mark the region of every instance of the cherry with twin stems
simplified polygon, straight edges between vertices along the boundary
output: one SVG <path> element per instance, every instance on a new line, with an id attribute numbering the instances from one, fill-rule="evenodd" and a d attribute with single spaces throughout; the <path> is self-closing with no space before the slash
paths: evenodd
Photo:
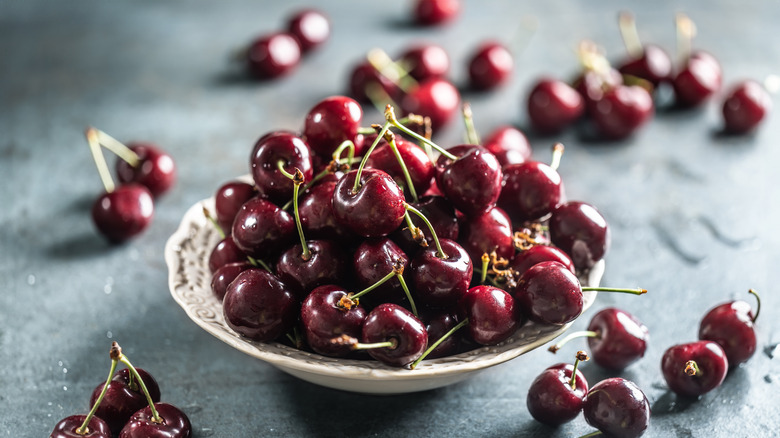
<path id="1" fill-rule="evenodd" d="M 553 210 L 549 222 L 549 229 L 551 242 L 570 256 L 577 270 L 585 271 L 591 268 L 598 262 L 603 259 L 610 246 L 611 240 L 609 227 L 605 219 L 597 209 L 589 204 L 577 201 L 570 201 L 560 205 Z"/>
<path id="2" fill-rule="evenodd" d="M 670 347 L 664 352 L 661 362 L 661 369 L 665 380 L 670 390 L 681 396 L 688 397 L 697 397 L 718 387 L 723 381 L 729 369 L 729 364 L 726 354 L 721 346 L 715 342 L 704 340 L 684 344 L 680 344 Z"/>
<path id="3" fill-rule="evenodd" d="M 573 365 L 566 363 L 561 363 L 549 367 L 536 377 L 529 388 L 526 403 L 529 413 L 538 421 L 545 424 L 557 426 L 570 421 L 577 417 L 582 410 L 585 397 L 588 391 L 588 384 L 584 376 L 578 368 L 579 362 L 589 360 L 588 356 L 583 350 L 576 353 L 576 359 Z"/>
<path id="4" fill-rule="evenodd" d="M 104 396 L 95 414 L 107 422 L 113 433 L 118 433 L 134 413 L 148 404 L 144 394 L 134 376 L 129 369 L 123 369 L 116 372 L 108 385 L 108 389 L 104 394 L 105 383 L 100 384 L 93 390 L 90 400 L 90 405 L 94 405 L 102 394 Z M 139 374 L 149 392 L 152 402 L 160 402 L 160 389 L 154 377 L 143 369 L 137 368 Z"/>
<path id="5" fill-rule="evenodd" d="M 536 161 L 527 161 L 522 163 L 506 166 L 503 171 L 504 175 L 503 185 L 497 205 L 507 212 L 513 223 L 537 221 L 546 217 L 566 199 L 562 180 L 557 171 L 564 148 L 561 143 L 556 143 L 553 147 L 553 159 L 550 165 Z"/>
<path id="6" fill-rule="evenodd" d="M 692 51 L 691 42 L 695 34 L 695 25 L 685 14 L 678 13 L 676 19 L 678 54 L 682 64 L 680 69 L 676 74 L 672 82 L 675 93 L 676 103 L 684 107 L 697 107 L 720 90 L 722 83 L 722 70 L 718 61 L 711 54 L 701 51 Z"/>
<path id="7" fill-rule="evenodd" d="M 757 301 L 755 313 L 747 302 L 739 300 L 723 303 L 709 310 L 700 322 L 699 333 L 699 339 L 715 342 L 722 347 L 728 360 L 729 367 L 733 368 L 746 361 L 756 352 L 757 340 L 754 324 L 760 312 L 761 304 L 759 296 L 752 288 L 748 292 L 755 297 Z"/>
<path id="8" fill-rule="evenodd" d="M 267 80 L 287 75 L 296 69 L 301 59 L 301 46 L 293 34 L 285 32 L 274 32 L 255 39 L 246 50 L 245 60 L 249 73 L 254 77 L 261 80 Z"/>
<path id="9" fill-rule="evenodd" d="M 532 128 L 541 134 L 548 135 L 559 133 L 582 117 L 585 112 L 585 101 L 580 93 L 565 82 L 556 79 L 544 77 L 538 80 L 529 93 L 527 100 L 527 111 Z"/>
<path id="10" fill-rule="evenodd" d="M 619 15 L 619 27 L 622 39 L 627 50 L 628 56 L 617 69 L 623 74 L 639 78 L 648 81 L 655 87 L 664 82 L 670 81 L 672 74 L 672 63 L 668 54 L 659 46 L 652 44 L 643 45 L 638 35 L 635 19 L 631 13 L 622 11 Z"/>
<path id="11" fill-rule="evenodd" d="M 633 382 L 619 377 L 604 379 L 589 389 L 583 405 L 583 412 L 586 422 L 600 431 L 582 437 L 594 437 L 601 436 L 633 438 L 641 436 L 648 428 L 651 411 L 649 401 L 643 391 Z"/>
<path id="12" fill-rule="evenodd" d="M 772 101 L 767 91 L 762 85 L 755 81 L 751 80 L 747 80 L 739 83 L 733 87 L 729 94 L 723 102 L 722 111 L 725 132 L 732 134 L 745 134 L 755 129 L 765 118 L 772 108 Z"/>

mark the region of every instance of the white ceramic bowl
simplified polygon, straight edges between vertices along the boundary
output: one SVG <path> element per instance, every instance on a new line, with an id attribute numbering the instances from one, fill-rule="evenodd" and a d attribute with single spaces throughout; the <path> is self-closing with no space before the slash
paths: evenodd
<path id="1" fill-rule="evenodd" d="M 208 257 L 220 237 L 214 226 L 203 216 L 202 207 L 214 212 L 214 197 L 193 205 L 186 213 L 178 229 L 169 239 L 165 248 L 165 257 L 169 270 L 169 286 L 172 296 L 194 322 L 217 338 L 243 352 L 267 362 L 283 371 L 306 381 L 332 388 L 359 393 L 386 394 L 408 393 L 436 388 L 462 381 L 487 368 L 507 361 L 549 342 L 564 332 L 570 326 L 549 326 L 527 323 L 511 337 L 502 343 L 443 358 L 424 360 L 413 370 L 390 367 L 374 360 L 349 360 L 325 357 L 276 343 L 255 342 L 239 335 L 226 325 L 221 304 L 210 290 L 211 274 L 208 267 Z M 587 278 L 581 278 L 583 285 L 598 285 L 604 270 L 603 260 L 591 270 Z M 596 292 L 585 292 L 584 297 L 585 310 L 591 306 L 596 296 Z"/>

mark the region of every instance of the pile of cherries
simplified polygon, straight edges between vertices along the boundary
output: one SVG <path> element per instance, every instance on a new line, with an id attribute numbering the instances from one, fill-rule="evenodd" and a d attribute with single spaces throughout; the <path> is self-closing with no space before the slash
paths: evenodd
<path id="1" fill-rule="evenodd" d="M 85 415 L 73 415 L 60 420 L 55 426 L 49 438 L 110 438 L 115 435 L 124 438 L 189 438 L 192 434 L 192 428 L 188 417 L 176 406 L 166 403 L 160 402 L 160 389 L 155 379 L 143 369 L 134 367 L 123 353 L 119 345 L 115 341 L 110 349 L 111 366 L 107 381 L 97 386 L 92 393 L 90 400 L 91 411 Z M 121 362 L 127 367 L 116 372 L 117 365 Z"/>

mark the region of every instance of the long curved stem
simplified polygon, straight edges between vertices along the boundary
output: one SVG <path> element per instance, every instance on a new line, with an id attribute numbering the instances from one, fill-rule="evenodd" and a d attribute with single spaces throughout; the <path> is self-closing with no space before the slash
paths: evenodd
<path id="1" fill-rule="evenodd" d="M 395 136 L 393 134 L 389 142 L 390 147 L 394 154 L 400 166 L 407 184 L 410 193 L 412 197 L 413 202 L 418 202 L 418 196 L 412 180 L 408 169 L 399 151 L 395 140 Z"/>
<path id="2" fill-rule="evenodd" d="M 115 185 L 112 178 L 104 155 L 103 154 L 97 135 L 98 131 L 94 128 L 89 127 L 85 133 L 88 144 L 102 182 L 107 193 L 112 193 L 115 189 Z"/>
<path id="3" fill-rule="evenodd" d="M 389 122 L 386 122 L 381 129 L 378 134 L 376 138 L 364 155 L 362 160 L 357 170 L 353 187 L 352 192 L 356 194 L 360 186 L 360 178 L 362 171 L 365 166 L 370 155 L 379 143 L 384 136 L 385 133 L 387 132 L 391 125 Z"/>
<path id="4" fill-rule="evenodd" d="M 397 273 L 396 276 L 398 279 L 410 303 L 411 309 L 414 316 L 420 318 L 416 307 L 415 302 L 403 277 L 402 273 Z"/>
<path id="5" fill-rule="evenodd" d="M 437 347 L 445 340 L 448 338 L 458 330 L 467 325 L 469 322 L 468 318 L 465 318 L 441 337 L 435 342 L 426 349 L 425 352 L 410 365 L 410 368 L 413 369 L 433 351 Z"/>
<path id="6" fill-rule="evenodd" d="M 627 293 L 637 295 L 647 294 L 647 289 L 629 289 L 619 288 L 597 287 L 581 287 L 582 291 L 591 291 L 612 292 Z"/>
<path id="7" fill-rule="evenodd" d="M 394 269 L 386 275 L 381 279 L 372 285 L 353 295 L 348 298 L 355 300 L 370 292 L 383 284 L 392 278 L 396 276 L 397 271 L 398 270 Z"/>
<path id="8" fill-rule="evenodd" d="M 125 355 L 120 353 L 118 360 L 124 364 L 129 370 L 131 374 L 135 377 L 145 396 L 150 407 L 152 415 L 152 421 L 159 424 L 162 420 L 154 406 L 154 403 L 148 390 L 140 375 L 134 366 L 130 362 Z"/>
<path id="9" fill-rule="evenodd" d="M 302 247 L 302 253 L 301 258 L 305 261 L 311 260 L 311 252 L 308 247 L 304 234 L 300 217 L 298 204 L 299 190 L 304 181 L 304 177 L 302 173 L 298 168 L 296 171 L 293 181 L 294 183 L 293 198 L 294 216 L 296 221 L 296 225 Z"/>
<path id="10" fill-rule="evenodd" d="M 572 332 L 563 338 L 557 343 L 549 347 L 548 351 L 555 353 L 564 345 L 570 341 L 577 338 L 586 337 L 599 337 L 601 334 L 595 331 L 584 330 L 582 331 L 578 331 Z"/>
<path id="11" fill-rule="evenodd" d="M 418 210 L 410 205 L 406 204 L 407 211 L 410 211 L 420 217 L 426 225 L 431 233 L 435 244 L 437 248 L 437 252 L 436 256 L 441 259 L 447 259 L 448 257 L 441 247 L 440 242 L 434 229 L 433 226 L 423 213 Z"/>
<path id="12" fill-rule="evenodd" d="M 756 319 L 757 319 L 761 309 L 761 301 L 759 296 L 757 292 L 753 289 L 749 289 L 749 293 L 751 294 L 756 298 L 757 302 L 757 307 L 753 317 L 751 321 L 755 323 Z"/>
<path id="13" fill-rule="evenodd" d="M 118 360 L 112 357 L 110 371 L 107 379 L 104 386 L 95 402 L 92 407 L 90 411 L 87 415 L 84 421 L 80 427 L 75 430 L 76 434 L 81 435 L 86 435 L 89 431 L 88 427 L 89 423 L 99 407 L 104 397 L 108 390 L 109 385 L 112 379 L 117 366 Z"/>

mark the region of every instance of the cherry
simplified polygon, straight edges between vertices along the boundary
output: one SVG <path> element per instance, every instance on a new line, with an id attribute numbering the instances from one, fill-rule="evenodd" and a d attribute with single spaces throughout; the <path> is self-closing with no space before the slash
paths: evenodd
<path id="1" fill-rule="evenodd" d="M 316 288 L 303 300 L 300 312 L 300 318 L 308 345 L 317 353 L 333 357 L 340 357 L 348 355 L 351 349 L 347 346 L 332 342 L 332 339 L 344 335 L 355 338 L 359 338 L 366 315 L 364 308 L 351 300 L 347 291 L 337 285 L 324 285 Z"/>
<path id="2" fill-rule="evenodd" d="M 317 103 L 308 113 L 305 119 L 303 138 L 312 150 L 321 156 L 328 157 L 346 140 L 355 142 L 363 115 L 362 109 L 356 101 L 348 97 L 340 96 L 331 96 Z"/>
<path id="3" fill-rule="evenodd" d="M 56 425 L 48 438 L 112 438 L 112 433 L 107 423 L 100 418 L 95 416 L 91 417 L 87 425 L 87 429 L 84 434 L 76 432 L 83 424 L 88 415 L 73 415 L 60 420 Z"/>
<path id="4" fill-rule="evenodd" d="M 231 263 L 239 263 L 248 261 L 247 256 L 236 244 L 232 237 L 233 236 L 227 236 L 219 242 L 218 242 L 210 254 L 208 264 L 210 272 L 214 273 L 221 267 Z"/>
<path id="5" fill-rule="evenodd" d="M 447 76 L 450 68 L 450 61 L 449 56 L 445 50 L 440 46 L 433 44 L 420 44 L 407 49 L 399 58 L 398 63 L 407 71 L 408 75 L 418 81 L 422 81 L 433 78 L 443 78 Z"/>
<path id="6" fill-rule="evenodd" d="M 147 405 L 147 400 L 145 395 L 129 369 L 121 369 L 114 374 L 103 397 L 95 414 L 106 422 L 113 433 L 118 433 L 128 421 L 132 414 Z M 148 391 L 153 402 L 160 402 L 160 391 L 156 380 L 147 372 L 140 368 L 136 369 Z M 100 397 L 106 383 L 102 383 L 93 390 L 89 403 L 94 406 Z"/>
<path id="7" fill-rule="evenodd" d="M 118 187 L 99 196 L 93 205 L 91 213 L 93 221 L 99 232 L 112 243 L 121 243 L 139 234 L 148 227 L 153 217 L 154 206 L 151 194 L 145 186 L 134 183 L 118 186 Z"/>
<path id="8" fill-rule="evenodd" d="M 409 259 L 405 252 L 393 241 L 386 237 L 365 239 L 357 248 L 354 253 L 352 266 L 358 286 L 366 288 L 376 283 L 398 264 L 406 271 L 409 266 Z M 371 308 L 384 302 L 402 303 L 405 296 L 401 281 L 391 281 L 383 283 L 361 301 Z"/>
<path id="9" fill-rule="evenodd" d="M 554 208 L 549 223 L 550 237 L 552 242 L 570 256 L 578 270 L 587 270 L 604 257 L 610 245 L 610 234 L 606 219 L 592 206 L 583 202 L 571 201 Z"/>
<path id="10" fill-rule="evenodd" d="M 585 112 L 591 114 L 594 112 L 596 104 L 603 99 L 606 91 L 611 90 L 623 84 L 623 77 L 619 71 L 611 67 L 601 53 L 599 53 L 597 48 L 590 46 L 588 42 L 584 42 L 581 46 L 580 51 L 580 57 L 591 67 L 586 67 L 582 74 L 573 82 L 576 89 L 582 97 L 585 107 Z"/>
<path id="11" fill-rule="evenodd" d="M 581 117 L 585 110 L 585 104 L 580 93 L 562 81 L 549 78 L 542 78 L 534 85 L 527 99 L 527 110 L 532 127 L 537 131 L 543 134 L 554 134 L 563 130 Z"/>
<path id="12" fill-rule="evenodd" d="M 751 289 L 749 293 L 753 294 L 759 302 L 755 314 L 747 302 L 740 300 L 733 301 L 721 304 L 709 310 L 700 323 L 699 334 L 699 339 L 715 342 L 722 347 L 727 357 L 729 366 L 733 368 L 748 360 L 756 351 L 757 341 L 754 324 L 760 310 L 760 300 L 756 292 Z"/>
<path id="13" fill-rule="evenodd" d="M 188 418 L 180 409 L 173 405 L 160 402 L 153 405 L 158 415 L 154 415 L 149 405 L 134 413 L 119 434 L 119 438 L 188 438 L 192 436 L 192 427 Z M 163 420 L 154 420 L 159 417 Z"/>
<path id="14" fill-rule="evenodd" d="M 478 90 L 487 90 L 495 88 L 503 84 L 510 78 L 513 68 L 513 58 L 510 52 L 505 46 L 498 42 L 494 41 L 488 41 L 481 44 L 473 54 L 468 64 L 469 80 L 472 88 Z"/>
<path id="15" fill-rule="evenodd" d="M 444 338 L 444 340 L 431 350 L 427 357 L 432 358 L 436 358 L 448 356 L 453 354 L 457 351 L 460 341 L 460 337 L 455 333 L 445 338 L 449 331 L 454 329 L 458 323 L 456 315 L 446 312 L 442 312 L 423 318 L 429 340 L 438 340 Z"/>
<path id="16" fill-rule="evenodd" d="M 414 187 L 414 194 L 423 193 L 429 188 L 435 174 L 434 165 L 424 150 L 399 136 L 394 136 L 395 147 L 407 169 Z M 381 139 L 379 144 L 372 152 L 366 165 L 386 171 L 403 190 L 406 195 L 412 197 L 412 193 L 407 186 L 404 172 L 390 143 Z M 368 136 L 365 141 L 370 142 L 375 141 L 375 136 Z"/>
<path id="17" fill-rule="evenodd" d="M 387 235 L 395 230 L 402 222 L 406 211 L 403 193 L 393 179 L 383 171 L 371 168 L 363 168 L 362 173 L 358 170 L 350 171 L 339 180 L 334 190 L 332 201 L 334 215 L 339 222 L 357 234 L 366 237 L 375 237 Z"/>
<path id="18" fill-rule="evenodd" d="M 402 367 L 410 364 L 424 352 L 428 343 L 428 336 L 425 327 L 419 319 L 403 307 L 390 303 L 385 303 L 375 307 L 367 316 L 362 326 L 361 344 L 374 344 L 383 343 L 381 347 L 368 349 L 368 353 L 375 359 L 392 366 Z"/>
<path id="19" fill-rule="evenodd" d="M 230 283 L 242 272 L 253 267 L 253 265 L 247 261 L 236 262 L 225 264 L 213 272 L 211 283 L 211 289 L 219 301 L 222 301 Z"/>
<path id="20" fill-rule="evenodd" d="M 463 144 L 448 149 L 450 156 L 443 154 L 438 157 L 436 164 L 436 178 L 437 186 L 444 194 L 454 207 L 467 215 L 478 215 L 486 212 L 495 206 L 501 192 L 502 174 L 501 167 L 496 157 L 481 146 Z"/>
<path id="21" fill-rule="evenodd" d="M 695 52 L 690 56 L 682 70 L 678 72 L 673 81 L 674 89 L 677 103 L 683 106 L 690 107 L 699 105 L 709 98 L 721 88 L 722 80 L 721 67 L 717 60 L 711 55 L 705 52 Z"/>
<path id="22" fill-rule="evenodd" d="M 619 26 L 622 38 L 629 55 L 617 69 L 624 75 L 630 75 L 648 81 L 656 88 L 660 83 L 671 81 L 672 65 L 670 57 L 663 49 L 656 45 L 648 44 L 643 46 L 638 35 L 633 15 L 624 11 L 619 16 Z"/>
<path id="23" fill-rule="evenodd" d="M 299 205 L 299 214 L 304 230 L 310 238 L 319 239 L 331 239 L 344 242 L 349 242 L 355 239 L 355 235 L 346 227 L 342 226 L 337 220 L 334 214 L 331 202 L 337 182 L 335 179 L 330 181 L 324 181 L 311 187 Z"/>
<path id="24" fill-rule="evenodd" d="M 559 143 L 554 146 L 555 155 L 553 166 L 535 161 L 526 161 L 522 163 L 505 166 L 503 185 L 497 205 L 504 210 L 514 222 L 519 223 L 539 220 L 547 216 L 564 202 L 565 196 L 562 179 L 556 170 L 559 158 L 564 146 Z"/>
<path id="25" fill-rule="evenodd" d="M 297 40 L 291 33 L 279 32 L 265 35 L 254 40 L 250 45 L 247 51 L 247 66 L 250 73 L 255 77 L 262 80 L 275 78 L 288 74 L 294 70 L 300 62 L 301 56 L 301 48 Z"/>
<path id="26" fill-rule="evenodd" d="M 223 302 L 223 310 L 226 322 L 234 331 L 253 340 L 262 342 L 274 340 L 291 329 L 295 323 L 298 310 L 298 302 L 288 286 L 271 273 L 263 269 L 254 268 L 241 272 L 228 287 Z"/>
<path id="27" fill-rule="evenodd" d="M 294 236 L 294 219 L 288 213 L 269 201 L 256 196 L 243 204 L 236 215 L 232 229 L 232 235 L 237 247 L 251 257 L 264 258 L 277 254 L 289 245 Z"/>
<path id="28" fill-rule="evenodd" d="M 350 74 L 349 85 L 349 95 L 358 101 L 363 102 L 373 102 L 378 100 L 380 102 L 385 99 L 394 100 L 403 94 L 397 82 L 394 81 L 381 73 L 370 62 L 364 62 L 355 66 Z"/>
<path id="29" fill-rule="evenodd" d="M 321 11 L 314 9 L 305 9 L 298 12 L 289 19 L 288 24 L 288 30 L 296 39 L 300 46 L 301 52 L 304 54 L 326 42 L 330 35 L 330 23 L 327 17 Z"/>
<path id="30" fill-rule="evenodd" d="M 502 289 L 492 286 L 480 285 L 468 289 L 459 300 L 458 304 L 461 314 L 467 322 L 471 339 L 482 345 L 494 345 L 509 338 L 525 322 L 520 314 L 518 306 L 510 294 Z"/>
<path id="31" fill-rule="evenodd" d="M 253 185 L 240 181 L 230 181 L 219 187 L 215 195 L 215 203 L 216 219 L 217 223 L 224 233 L 231 233 L 233 221 L 237 212 L 244 203 L 253 197 L 257 195 L 257 191 Z"/>
<path id="32" fill-rule="evenodd" d="M 495 207 L 482 215 L 465 218 L 460 225 L 460 243 L 470 256 L 472 260 L 479 260 L 484 253 L 490 254 L 495 251 L 498 258 L 510 259 L 514 254 L 514 243 L 511 222 L 506 213 L 501 208 Z"/>
<path id="33" fill-rule="evenodd" d="M 460 226 L 459 225 L 455 210 L 446 198 L 440 195 L 426 195 L 417 202 L 413 202 L 409 204 L 421 212 L 429 221 L 432 224 L 437 237 L 456 241 L 458 239 Z M 408 228 L 404 228 L 398 230 L 391 235 L 393 239 L 403 250 L 412 255 L 419 249 L 421 244 L 415 241 L 413 235 Z M 420 218 L 415 215 L 411 217 L 413 225 L 418 228 L 426 226 Z M 428 246 L 434 245 L 433 234 L 422 231 Z"/>
<path id="34" fill-rule="evenodd" d="M 624 437 L 628 438 L 641 436 L 647 428 L 650 420 L 650 405 L 645 393 L 634 383 L 621 377 L 613 377 L 601 381 L 589 389 L 583 405 L 583 414 L 588 424 L 600 430 L 605 436 Z"/>
<path id="35" fill-rule="evenodd" d="M 523 163 L 531 158 L 532 150 L 529 142 L 525 135 L 519 130 L 510 126 L 502 126 L 493 131 L 484 142 L 483 147 L 496 156 L 500 164 L 505 167 L 511 164 Z"/>
<path id="36" fill-rule="evenodd" d="M 445 308 L 452 307 L 467 291 L 473 275 L 473 269 L 472 262 L 464 248 L 455 242 L 448 239 L 438 239 L 445 257 L 440 254 L 438 248 L 432 247 L 421 249 L 411 262 L 410 267 L 412 274 L 412 283 L 416 299 L 431 308 Z"/>
<path id="37" fill-rule="evenodd" d="M 279 279 L 296 291 L 298 296 L 302 298 L 317 286 L 337 283 L 344 280 L 347 272 L 346 261 L 346 255 L 342 249 L 337 243 L 327 240 L 307 240 L 306 243 L 309 253 L 308 259 L 302 256 L 303 248 L 300 244 L 294 245 L 282 253 L 276 265 L 276 271 Z"/>
<path id="38" fill-rule="evenodd" d="M 459 110 L 460 95 L 452 83 L 442 78 L 431 78 L 421 82 L 416 86 L 407 91 L 400 103 L 401 108 L 405 113 L 410 114 L 410 113 L 430 117 L 432 129 L 435 131 L 446 125 Z"/>
<path id="39" fill-rule="evenodd" d="M 176 171 L 175 164 L 171 156 L 154 145 L 149 143 L 131 143 L 126 147 L 136 154 L 137 159 L 133 165 L 123 159 L 117 160 L 116 169 L 118 180 L 124 184 L 133 182 L 143 185 L 149 190 L 153 197 L 157 197 L 168 191 L 173 185 L 176 179 Z"/>
<path id="40" fill-rule="evenodd" d="M 293 195 L 293 184 L 284 172 L 291 173 L 297 169 L 301 171 L 306 181 L 311 181 L 313 174 L 312 160 L 308 146 L 299 138 L 293 134 L 285 132 L 276 132 L 262 137 L 256 142 L 250 158 L 251 172 L 257 189 L 273 202 L 282 203 L 287 202 Z"/>
<path id="41" fill-rule="evenodd" d="M 746 133 L 756 128 L 771 110 L 772 104 L 771 98 L 763 86 L 752 80 L 746 80 L 735 85 L 724 102 L 722 108 L 722 113 L 726 132 L 737 134 L 741 134 Z"/>
<path id="42" fill-rule="evenodd" d="M 520 276 L 530 268 L 536 264 L 547 261 L 555 261 L 562 264 L 573 273 L 576 273 L 574 265 L 569 256 L 557 247 L 549 245 L 531 245 L 531 246 L 516 253 L 510 261 L 509 267 L 514 271 L 516 276 Z"/>
<path id="43" fill-rule="evenodd" d="M 589 360 L 585 352 L 581 351 L 577 353 L 574 365 L 563 363 L 554 365 L 548 368 L 536 377 L 529 388 L 526 403 L 529 413 L 539 422 L 550 425 L 559 425 L 570 421 L 577 417 L 582 410 L 584 399 L 588 391 L 588 383 L 578 367 L 580 361 Z"/>
<path id="44" fill-rule="evenodd" d="M 413 14 L 415 21 L 421 25 L 438 25 L 452 20 L 460 13 L 461 7 L 460 0 L 416 0 L 414 7 Z"/>
<path id="45" fill-rule="evenodd" d="M 725 352 L 717 343 L 710 341 L 699 341 L 690 343 L 676 345 L 667 349 L 663 355 L 661 365 L 663 376 L 671 390 L 681 396 L 697 397 L 714 389 L 722 383 L 728 371 L 729 364 Z"/>
<path id="46" fill-rule="evenodd" d="M 601 135 L 609 139 L 624 139 L 648 122 L 654 113 L 654 106 L 652 96 L 648 90 L 638 85 L 619 85 L 605 91 L 600 99 L 595 102 L 590 112 L 593 120 Z"/>

